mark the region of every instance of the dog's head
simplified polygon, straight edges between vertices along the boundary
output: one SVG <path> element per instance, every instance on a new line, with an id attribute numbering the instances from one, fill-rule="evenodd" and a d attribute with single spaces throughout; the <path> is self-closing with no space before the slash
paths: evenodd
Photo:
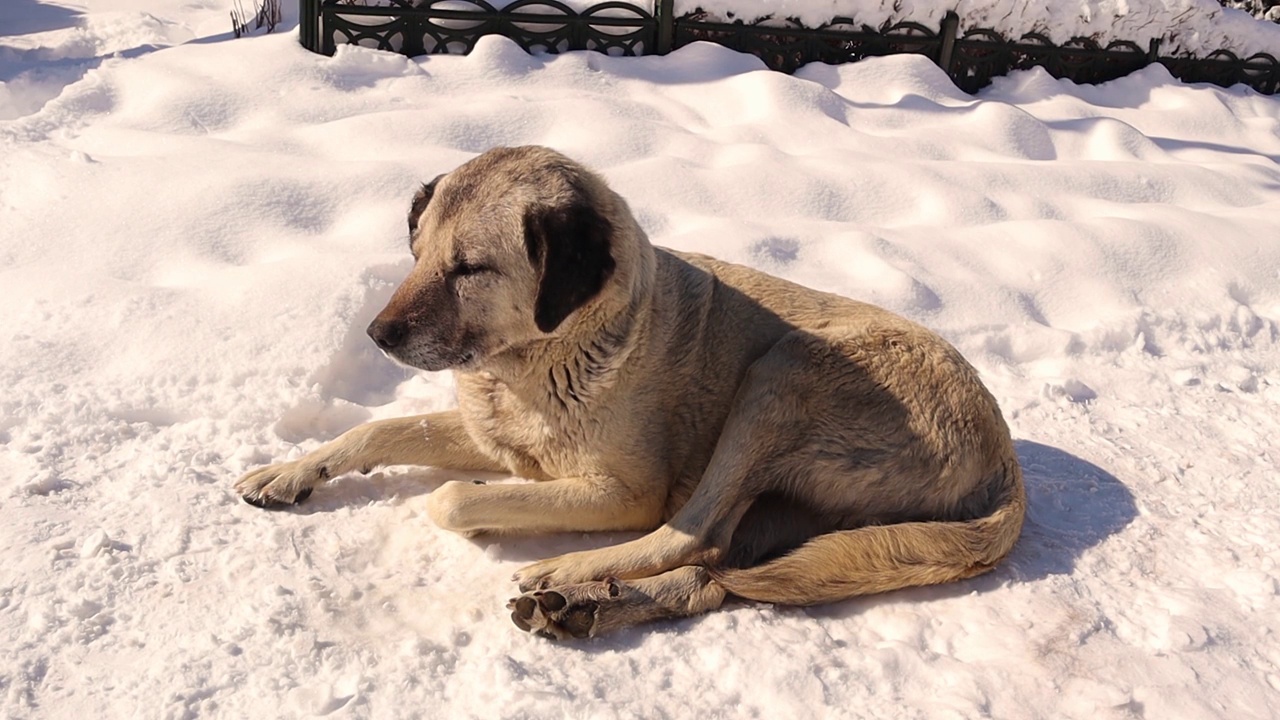
<path id="1" fill-rule="evenodd" d="M 600 296 L 616 271 L 615 242 L 625 205 L 593 174 L 557 152 L 539 146 L 493 149 L 421 187 L 413 199 L 408 219 L 410 245 L 416 264 L 367 332 L 379 347 L 399 362 L 430 371 L 479 367 L 495 354 L 563 332 L 575 312 L 582 311 Z"/>

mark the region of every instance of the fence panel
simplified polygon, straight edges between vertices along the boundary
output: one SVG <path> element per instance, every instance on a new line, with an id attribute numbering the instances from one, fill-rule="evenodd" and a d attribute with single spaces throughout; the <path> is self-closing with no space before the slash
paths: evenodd
<path id="1" fill-rule="evenodd" d="M 950 12 L 937 30 L 909 21 L 873 28 L 842 16 L 814 29 L 793 20 L 722 21 L 700 12 L 676 18 L 673 0 L 657 0 L 647 8 L 614 0 L 576 11 L 559 0 L 518 0 L 499 10 L 484 0 L 300 0 L 300 43 L 314 51 L 332 55 L 338 43 L 352 43 L 413 56 L 431 53 L 469 53 L 482 35 L 497 34 L 510 38 L 527 51 L 556 53 L 572 50 L 589 50 L 624 56 L 659 54 L 702 40 L 758 56 L 771 69 L 790 73 L 808 62 L 839 64 L 876 56 L 904 53 L 924 54 L 938 64 L 961 90 L 973 93 L 1013 70 L 1043 67 L 1053 76 L 1084 84 L 1114 80 L 1157 61 L 1185 82 L 1207 82 L 1225 86 L 1243 83 L 1266 95 L 1280 93 L 1280 62 L 1269 53 L 1242 58 L 1222 49 L 1205 58 L 1160 55 L 1160 41 L 1152 40 L 1145 49 L 1132 41 L 1115 41 L 1103 47 L 1090 38 L 1074 38 L 1058 46 L 1041 34 L 1030 33 L 1012 41 L 991 29 L 973 28 L 959 34 L 959 17 Z"/>

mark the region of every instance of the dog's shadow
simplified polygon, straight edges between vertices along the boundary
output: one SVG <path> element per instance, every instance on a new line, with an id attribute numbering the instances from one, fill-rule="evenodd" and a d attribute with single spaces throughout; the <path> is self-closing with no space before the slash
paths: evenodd
<path id="1" fill-rule="evenodd" d="M 1111 473 L 1063 450 L 1029 440 L 1017 440 L 1015 446 L 1024 473 L 1029 507 L 1021 538 L 1008 558 L 992 573 L 962 583 L 907 591 L 914 593 L 964 593 L 988 590 L 1010 582 L 1028 582 L 1073 572 L 1078 557 L 1128 525 L 1138 513 L 1131 491 Z M 406 472 L 378 472 L 368 477 L 350 476 L 330 484 L 292 512 L 303 514 L 326 513 L 340 508 L 395 499 L 402 501 L 427 494 L 448 480 L 491 482 L 504 479 L 504 475 L 423 467 Z M 640 533 L 566 533 L 538 536 L 479 536 L 472 541 L 490 550 L 497 559 L 518 562 L 532 562 L 564 553 L 607 546 L 638 537 Z"/>
<path id="2" fill-rule="evenodd" d="M 1071 574 L 1079 557 L 1131 523 L 1137 516 L 1137 505 L 1129 488 L 1108 471 L 1062 450 L 1028 440 L 1018 440 L 1015 445 L 1024 474 L 1028 497 L 1028 513 L 1020 541 L 1003 566 L 1006 570 L 993 574 L 994 581 L 1035 581 L 1054 575 Z"/>
<path id="3" fill-rule="evenodd" d="M 453 481 L 490 483 L 501 482 L 522 482 L 503 474 L 435 468 L 414 468 L 406 471 L 376 472 L 367 476 L 353 475 L 345 476 L 323 486 L 304 503 L 287 508 L 287 512 L 303 515 L 331 513 L 340 509 L 382 502 L 410 502 L 433 491 L 446 482 Z M 486 551 L 489 557 L 504 561 L 528 563 L 572 552 L 603 547 L 634 539 L 644 534 L 636 532 L 600 532 L 596 533 L 562 533 L 547 535 L 480 535 L 468 540 Z"/>
<path id="4" fill-rule="evenodd" d="M 1129 525 L 1137 517 L 1137 507 L 1132 492 L 1118 478 L 1094 464 L 1057 448 L 1027 440 L 1016 440 L 1015 446 L 1023 471 L 1027 493 L 1028 509 L 1021 537 L 1011 554 L 991 573 L 969 580 L 943 585 L 909 589 L 887 594 L 853 599 L 832 605 L 806 609 L 814 617 L 844 617 L 858 614 L 880 603 L 897 602 L 921 602 L 995 590 L 1008 584 L 1039 581 L 1052 576 L 1072 574 L 1080 557 Z"/>
<path id="5" fill-rule="evenodd" d="M 803 609 L 778 609 L 785 613 L 804 613 L 811 617 L 837 619 L 858 615 L 882 603 L 918 603 L 993 591 L 1010 584 L 1036 581 L 1073 572 L 1080 557 L 1129 525 L 1137 517 L 1137 508 L 1132 492 L 1110 472 L 1063 450 L 1029 440 L 1017 440 L 1014 444 L 1023 470 L 1029 505 L 1022 534 L 1012 553 L 991 573 L 966 581 L 898 591 Z M 621 542 L 636 534 L 558 536 L 504 544 L 499 557 L 532 561 L 543 557 Z M 683 633 L 701 620 L 696 617 L 639 626 L 569 647 L 588 653 L 631 649 L 639 646 L 650 634 Z M 731 599 L 725 609 L 740 605 L 743 601 Z"/>
<path id="6" fill-rule="evenodd" d="M 884 602 L 921 602 L 995 590 L 1011 583 L 1031 582 L 1072 573 L 1080 557 L 1129 525 L 1137 517 L 1137 507 L 1131 491 L 1111 473 L 1063 450 L 1029 440 L 1019 440 L 1014 442 L 1024 474 L 1028 499 L 1028 511 L 1021 538 L 1011 554 L 991 573 L 966 581 L 859 598 L 803 610 L 812 617 L 837 618 L 853 616 Z M 293 511 L 304 514 L 332 512 L 338 508 L 394 499 L 403 501 L 428 493 L 448 480 L 487 481 L 502 479 L 501 475 L 428 468 L 408 472 L 376 473 L 368 478 L 348 477 L 332 484 Z M 471 540 L 498 560 L 525 563 L 577 551 L 612 545 L 638 537 L 640 533 L 570 533 L 542 536 L 481 536 Z M 640 642 L 643 637 L 656 631 L 676 631 L 697 620 L 692 618 L 625 631 L 582 646 L 583 650 L 624 648 Z"/>

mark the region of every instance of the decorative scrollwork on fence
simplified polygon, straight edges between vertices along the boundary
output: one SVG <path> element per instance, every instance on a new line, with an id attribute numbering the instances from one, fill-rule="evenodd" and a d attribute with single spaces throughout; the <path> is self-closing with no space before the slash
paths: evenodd
<path id="1" fill-rule="evenodd" d="M 1242 82 L 1265 94 L 1275 94 L 1280 91 L 1280 60 L 1271 54 L 1259 53 L 1243 59 L 1228 50 L 1218 50 L 1203 58 L 1185 56 L 1177 57 L 1163 57 L 1158 60 L 1176 77 L 1185 82 L 1207 82 L 1224 86 Z"/>
<path id="2" fill-rule="evenodd" d="M 557 0 L 516 0 L 500 10 L 484 0 L 385 0 L 378 4 L 369 4 L 360 0 L 323 0 L 320 7 L 322 52 L 331 53 L 338 42 L 361 44 L 414 56 L 431 53 L 467 54 L 471 51 L 481 36 L 495 34 L 510 38 L 527 51 L 557 53 L 573 50 L 593 50 L 612 55 L 649 55 L 656 26 L 654 16 L 631 4 L 623 2 L 607 2 L 593 6 L 580 13 Z"/>
<path id="3" fill-rule="evenodd" d="M 941 41 L 936 32 L 918 23 L 904 22 L 886 26 L 878 30 L 845 17 L 838 17 L 818 28 L 807 28 L 796 19 L 787 19 L 780 24 L 770 23 L 771 17 L 760 18 L 751 23 L 717 21 L 700 12 L 677 19 L 675 25 L 674 47 L 680 47 L 698 41 L 709 41 L 760 57 L 770 69 L 793 72 L 802 65 L 814 61 L 835 64 L 857 61 L 867 57 L 909 52 L 936 57 Z"/>
<path id="4" fill-rule="evenodd" d="M 971 29 L 956 41 L 953 61 L 949 69 L 958 86 L 967 92 L 974 92 L 990 83 L 992 78 L 1005 75 L 1014 70 L 1042 67 L 1054 77 L 1069 79 L 1078 83 L 1098 83 L 1122 77 L 1149 64 L 1153 55 L 1130 41 L 1115 41 L 1103 48 L 1091 38 L 1075 37 L 1058 46 L 1042 34 L 1028 33 L 1017 41 L 1010 41 L 994 31 L 985 29 Z"/>
<path id="5" fill-rule="evenodd" d="M 590 50 L 625 56 L 658 54 L 698 41 L 708 41 L 760 57 L 768 68 L 790 72 L 811 61 L 839 64 L 882 55 L 909 53 L 924 54 L 941 66 L 961 89 L 972 93 L 1014 70 L 1042 67 L 1052 76 L 1084 84 L 1114 80 L 1157 61 L 1185 82 L 1209 82 L 1225 86 L 1242 82 L 1265 94 L 1280 93 L 1280 62 L 1271 54 L 1257 54 L 1243 59 L 1224 49 L 1203 58 L 1160 55 L 1157 39 L 1145 49 L 1130 41 L 1114 41 L 1104 47 L 1091 38 L 1076 37 L 1058 45 L 1042 34 L 1029 33 L 1013 41 L 990 29 L 972 28 L 960 35 L 958 17 L 950 13 L 938 31 L 911 21 L 874 28 L 843 16 L 812 29 L 793 19 L 721 20 L 701 11 L 675 18 L 673 0 L 653 0 L 651 13 L 631 2 L 612 0 L 577 12 L 559 0 L 516 0 L 499 10 L 485 0 L 301 0 L 300 38 L 305 47 L 331 55 L 338 43 L 353 43 L 413 56 L 430 53 L 468 54 L 483 35 L 498 34 L 510 38 L 527 51 L 556 53 L 572 50 Z"/>

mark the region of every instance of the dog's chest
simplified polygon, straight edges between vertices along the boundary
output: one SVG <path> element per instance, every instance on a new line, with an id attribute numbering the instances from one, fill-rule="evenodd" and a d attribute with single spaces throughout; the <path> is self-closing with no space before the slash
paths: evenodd
<path id="1" fill-rule="evenodd" d="M 489 378 L 466 389 L 459 387 L 459 404 L 477 442 L 490 454 L 502 460 L 516 474 L 537 479 L 581 476 L 593 472 L 583 461 L 582 448 L 595 445 L 595 425 L 588 417 L 587 409 L 582 403 L 562 402 L 554 396 L 543 397 L 519 395 L 503 382 Z"/>

